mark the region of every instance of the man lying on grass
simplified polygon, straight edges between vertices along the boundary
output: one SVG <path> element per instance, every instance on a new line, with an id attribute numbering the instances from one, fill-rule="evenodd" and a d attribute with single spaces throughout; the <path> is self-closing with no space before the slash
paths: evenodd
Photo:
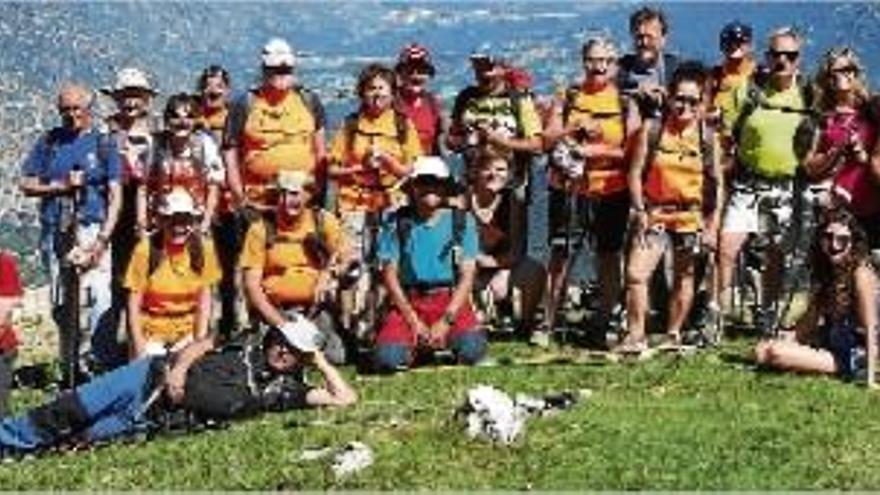
<path id="1" fill-rule="evenodd" d="M 236 419 L 268 411 L 276 412 L 309 407 L 352 405 L 357 399 L 356 394 L 318 349 L 321 335 L 313 323 L 302 317 L 280 328 L 271 328 L 260 340 L 256 338 L 214 349 L 212 338 L 199 339 L 170 357 L 144 357 L 64 393 L 54 400 L 17 417 L 0 420 L 0 455 L 20 454 L 65 443 L 90 443 L 163 428 L 162 419 L 170 411 L 179 410 L 200 420 L 217 420 Z M 323 376 L 323 387 L 311 387 L 304 382 L 304 367 L 313 367 Z"/>

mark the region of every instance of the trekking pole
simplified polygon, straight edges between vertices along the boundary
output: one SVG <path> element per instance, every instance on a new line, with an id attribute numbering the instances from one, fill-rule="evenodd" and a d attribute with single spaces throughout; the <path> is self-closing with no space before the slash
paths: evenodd
<path id="1" fill-rule="evenodd" d="M 567 253 L 559 274 L 557 283 L 551 285 L 552 290 L 548 301 L 547 314 L 546 318 L 548 331 L 553 332 L 555 328 L 556 319 L 558 311 L 559 303 L 563 293 L 563 288 L 567 286 L 569 276 L 571 268 L 583 245 L 586 233 L 586 229 L 581 229 L 577 239 L 572 250 L 572 227 L 571 222 L 576 215 L 576 199 L 572 195 L 568 201 L 568 216 L 566 220 L 566 234 L 565 245 Z M 566 178 L 563 183 L 563 190 L 568 192 L 568 188 L 569 180 Z"/>
<path id="2" fill-rule="evenodd" d="M 66 309 L 62 332 L 66 330 L 69 334 L 67 338 L 70 347 L 61 351 L 67 355 L 62 357 L 66 359 L 67 387 L 71 389 L 76 386 L 79 369 L 81 329 L 80 324 L 80 288 L 81 290 L 79 268 L 71 256 L 78 248 L 79 214 L 80 200 L 78 186 L 72 193 L 69 199 L 70 208 L 68 222 L 65 228 L 64 240 L 62 248 L 63 258 L 62 264 L 63 270 L 62 282 L 65 287 L 64 291 L 65 297 L 64 305 Z M 72 173 L 79 170 L 73 169 Z"/>

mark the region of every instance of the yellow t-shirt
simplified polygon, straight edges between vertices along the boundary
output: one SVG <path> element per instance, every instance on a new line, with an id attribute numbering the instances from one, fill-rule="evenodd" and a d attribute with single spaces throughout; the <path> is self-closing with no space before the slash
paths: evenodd
<path id="1" fill-rule="evenodd" d="M 388 109 L 373 120 L 359 114 L 353 132 L 347 131 L 345 122 L 336 133 L 330 145 L 329 154 L 331 161 L 345 167 L 359 166 L 368 150 L 372 147 L 393 157 L 407 166 L 411 166 L 417 157 L 423 154 L 417 130 L 410 120 L 406 118 L 406 135 L 403 143 L 399 140 L 394 110 Z M 338 212 L 359 211 L 379 211 L 389 206 L 399 179 L 384 168 L 376 172 L 365 172 L 337 178 L 337 208 Z M 347 141 L 350 134 L 353 140 L 352 144 Z"/>
<path id="2" fill-rule="evenodd" d="M 604 144 L 613 148 L 623 148 L 625 144 L 625 115 L 617 88 L 611 84 L 598 91 L 590 92 L 580 88 L 572 98 L 565 94 L 561 96 L 571 106 L 568 110 L 568 122 L 581 124 L 586 128 L 594 128 L 598 131 L 586 140 L 585 144 Z M 598 159 L 586 161 L 583 182 L 577 187 L 581 194 L 592 197 L 605 197 L 627 190 L 627 163 L 622 159 Z M 553 179 L 558 184 L 558 176 Z"/>
<path id="3" fill-rule="evenodd" d="M 266 204 L 266 185 L 274 183 L 277 173 L 282 170 L 300 170 L 313 174 L 317 165 L 314 141 L 317 125 L 315 118 L 309 110 L 301 94 L 295 91 L 290 91 L 279 104 L 272 105 L 258 93 L 254 94 L 244 126 L 242 138 L 243 176 L 245 196 L 257 204 Z"/>
<path id="4" fill-rule="evenodd" d="M 735 124 L 747 95 L 748 82 L 755 69 L 755 61 L 747 61 L 739 71 L 729 72 L 721 68 L 719 72 L 718 79 L 715 83 L 717 87 L 713 99 L 713 105 L 721 111 L 722 121 L 721 129 L 724 136 L 729 136 Z"/>
<path id="5" fill-rule="evenodd" d="M 191 266 L 189 250 L 185 249 L 172 255 L 165 251 L 155 271 L 149 274 L 150 241 L 145 239 L 139 242 L 134 251 L 126 273 L 124 285 L 128 290 L 142 293 L 142 301 L 141 305 L 143 333 L 147 340 L 156 341 L 172 345 L 187 336 L 194 334 L 200 292 L 204 289 L 212 286 L 220 280 L 221 274 L 213 242 L 209 240 L 203 240 L 203 250 L 204 262 L 200 272 L 194 272 Z"/>
<path id="6" fill-rule="evenodd" d="M 242 269 L 263 269 L 262 288 L 271 302 L 277 306 L 309 305 L 314 301 L 316 284 L 323 266 L 319 253 L 314 248 L 314 241 L 319 240 L 324 241 L 328 256 L 338 255 L 344 248 L 343 232 L 339 221 L 335 216 L 327 212 L 323 212 L 323 235 L 318 235 L 315 215 L 310 211 L 288 225 L 281 223 L 276 227 L 275 240 L 267 250 L 266 241 L 267 232 L 265 223 L 261 221 L 251 225 L 247 232 L 239 263 Z"/>
<path id="7" fill-rule="evenodd" d="M 664 125 L 654 156 L 653 162 L 648 165 L 644 188 L 645 200 L 649 207 L 649 220 L 651 224 L 663 224 L 667 230 L 675 232 L 694 232 L 700 229 L 702 224 L 703 183 L 704 173 L 699 124 L 684 129 L 681 134 L 673 134 Z"/>

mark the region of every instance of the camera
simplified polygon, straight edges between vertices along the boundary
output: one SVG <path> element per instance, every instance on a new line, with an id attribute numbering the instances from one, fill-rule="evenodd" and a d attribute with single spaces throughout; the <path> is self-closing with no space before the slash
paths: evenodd
<path id="1" fill-rule="evenodd" d="M 551 158 L 554 165 L 564 174 L 566 178 L 575 180 L 581 178 L 583 175 L 585 156 L 577 145 L 566 140 L 562 140 L 555 146 L 551 152 Z"/>

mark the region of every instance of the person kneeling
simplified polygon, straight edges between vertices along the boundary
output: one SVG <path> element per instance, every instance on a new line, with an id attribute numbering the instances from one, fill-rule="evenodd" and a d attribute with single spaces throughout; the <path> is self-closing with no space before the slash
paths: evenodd
<path id="1" fill-rule="evenodd" d="M 0 419 L 0 455 L 22 454 L 67 443 L 87 444 L 145 432 L 162 431 L 163 425 L 159 419 L 171 411 L 182 411 L 202 421 L 239 419 L 262 413 L 322 406 L 349 406 L 356 402 L 358 396 L 317 348 L 321 336 L 315 325 L 304 317 L 298 317 L 294 324 L 278 329 L 272 328 L 260 339 L 253 335 L 251 340 L 215 349 L 213 339 L 207 338 L 195 341 L 169 358 L 152 356 L 137 360 L 62 394 L 56 399 L 16 417 Z M 323 387 L 311 387 L 305 384 L 303 374 L 306 367 L 315 368 L 323 377 Z"/>
<path id="2" fill-rule="evenodd" d="M 340 364 L 346 361 L 345 346 L 336 331 L 336 290 L 338 274 L 345 273 L 351 257 L 340 223 L 331 213 L 312 206 L 315 184 L 310 176 L 300 171 L 282 171 L 277 176 L 277 208 L 250 226 L 246 235 L 240 261 L 244 276 L 244 287 L 250 304 L 265 324 L 280 328 L 289 323 L 289 315 L 303 313 L 312 315 L 326 338 L 324 351 L 331 362 Z"/>
<path id="3" fill-rule="evenodd" d="M 478 242 L 475 222 L 472 214 L 443 206 L 454 185 L 447 165 L 439 157 L 424 157 L 417 160 L 405 186 L 410 204 L 385 217 L 380 234 L 378 256 L 383 265 L 383 279 L 393 305 L 386 316 L 376 337 L 375 362 L 380 371 L 395 371 L 409 366 L 417 355 L 451 347 L 459 363 L 474 364 L 485 355 L 486 340 L 469 300 L 475 277 Z"/>
<path id="4" fill-rule="evenodd" d="M 200 213 L 191 195 L 184 188 L 174 188 L 160 199 L 158 214 L 159 231 L 141 240 L 134 250 L 127 270 L 124 287 L 129 290 L 128 303 L 128 316 L 130 332 L 130 357 L 134 359 L 148 355 L 157 355 L 183 347 L 192 341 L 208 336 L 212 302 L 211 289 L 222 277 L 212 241 L 197 230 Z"/>
<path id="5" fill-rule="evenodd" d="M 759 342 L 755 349 L 757 363 L 767 367 L 788 371 L 839 375 L 846 379 L 854 379 L 865 374 L 867 364 L 867 384 L 873 387 L 877 350 L 877 303 L 876 299 L 877 277 L 871 266 L 866 235 L 853 215 L 842 209 L 823 211 L 811 251 L 812 287 L 808 308 L 794 326 L 793 332 L 784 332 L 785 337 Z"/>

